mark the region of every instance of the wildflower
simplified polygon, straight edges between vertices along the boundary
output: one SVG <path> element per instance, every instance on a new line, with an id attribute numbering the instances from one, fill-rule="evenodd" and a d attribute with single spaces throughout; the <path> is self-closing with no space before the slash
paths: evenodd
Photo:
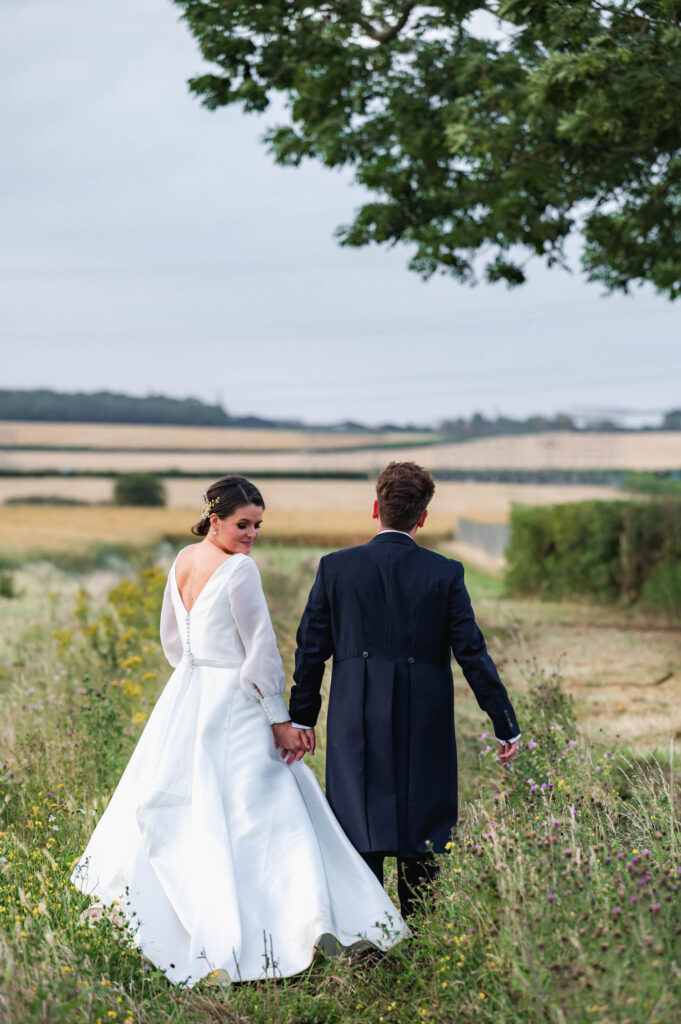
<path id="1" fill-rule="evenodd" d="M 121 664 L 124 669 L 130 669 L 142 664 L 143 659 L 138 655 L 133 655 L 123 660 Z"/>
<path id="2" fill-rule="evenodd" d="M 134 725 L 138 726 L 142 724 L 147 720 L 148 716 L 145 712 L 136 712 L 132 717 L 131 721 Z"/>
<path id="3" fill-rule="evenodd" d="M 547 896 L 547 898 L 550 902 L 551 901 L 555 900 L 556 896 L 557 895 L 553 893 L 549 893 Z"/>
<path id="4" fill-rule="evenodd" d="M 656 913 L 660 910 L 661 904 L 659 903 L 653 903 L 650 908 L 652 913 Z"/>

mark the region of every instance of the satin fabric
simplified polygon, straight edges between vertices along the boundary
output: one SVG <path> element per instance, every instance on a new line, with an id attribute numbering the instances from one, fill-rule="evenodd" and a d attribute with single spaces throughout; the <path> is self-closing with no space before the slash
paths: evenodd
<path id="1" fill-rule="evenodd" d="M 311 770 L 301 761 L 288 766 L 275 750 L 267 705 L 252 694 L 255 680 L 270 708 L 280 701 L 284 678 L 255 563 L 246 555 L 235 555 L 217 569 L 189 612 L 184 608 L 171 567 L 162 616 L 164 649 L 176 667 L 159 698 L 114 793 L 70 877 L 76 887 L 107 905 L 116 900 L 131 924 L 135 945 L 174 982 L 191 986 L 213 970 L 232 982 L 293 975 L 309 966 L 320 940 L 328 947 L 329 935 L 343 948 L 365 940 L 384 950 L 410 934 L 396 908 L 339 826 Z M 236 624 L 250 620 L 253 629 L 243 628 L 246 643 Z"/>

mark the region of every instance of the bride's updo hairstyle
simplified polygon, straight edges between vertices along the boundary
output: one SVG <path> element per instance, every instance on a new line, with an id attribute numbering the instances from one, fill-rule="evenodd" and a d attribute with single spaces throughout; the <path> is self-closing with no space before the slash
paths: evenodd
<path id="1" fill-rule="evenodd" d="M 232 514 L 242 507 L 253 504 L 265 510 L 265 503 L 261 494 L 257 487 L 245 477 L 236 475 L 231 475 L 222 478 L 213 483 L 203 495 L 204 501 L 201 517 L 197 523 L 192 526 L 191 531 L 195 536 L 203 537 L 208 534 L 210 527 L 210 515 L 214 513 L 222 519 Z"/>

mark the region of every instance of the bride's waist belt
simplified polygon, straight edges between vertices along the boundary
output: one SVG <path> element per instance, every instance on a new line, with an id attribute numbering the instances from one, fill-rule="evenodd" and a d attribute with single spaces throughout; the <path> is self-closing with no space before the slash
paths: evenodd
<path id="1" fill-rule="evenodd" d="M 242 662 L 203 658 L 198 657 L 189 651 L 185 651 L 182 656 L 182 660 L 188 661 L 192 667 L 205 667 L 231 669 L 237 669 L 241 668 Z"/>

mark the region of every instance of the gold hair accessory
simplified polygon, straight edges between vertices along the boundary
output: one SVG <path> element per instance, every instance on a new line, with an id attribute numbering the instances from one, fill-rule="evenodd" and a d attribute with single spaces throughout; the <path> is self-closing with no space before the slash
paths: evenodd
<path id="1" fill-rule="evenodd" d="M 201 511 L 201 519 L 207 518 L 210 514 L 212 508 L 220 502 L 220 498 L 219 496 L 213 499 L 208 499 L 206 491 L 203 495 L 204 502 Z"/>

